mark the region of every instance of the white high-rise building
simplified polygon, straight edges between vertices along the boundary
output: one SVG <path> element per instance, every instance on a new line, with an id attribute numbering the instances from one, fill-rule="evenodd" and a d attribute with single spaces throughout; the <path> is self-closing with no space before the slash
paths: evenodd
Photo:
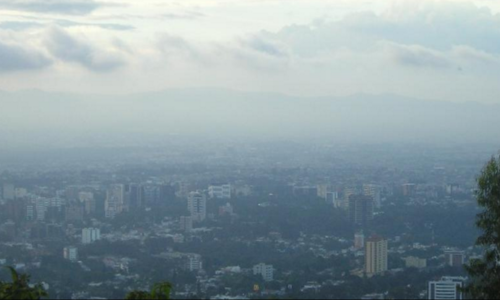
<path id="1" fill-rule="evenodd" d="M 380 237 L 374 236 L 367 240 L 365 246 L 365 271 L 366 275 L 370 277 L 374 275 L 382 274 L 388 270 L 388 241 Z"/>
<path id="2" fill-rule="evenodd" d="M 188 260 L 188 270 L 192 272 L 197 271 L 199 271 L 203 269 L 203 265 L 201 255 L 195 254 L 190 254 Z"/>
<path id="3" fill-rule="evenodd" d="M 209 186 L 208 193 L 210 198 L 213 199 L 231 199 L 231 185 L 227 184 L 223 185 L 215 185 Z"/>
<path id="4" fill-rule="evenodd" d="M 207 211 L 206 202 L 206 198 L 205 194 L 198 192 L 191 192 L 188 197 L 188 209 L 191 215 L 193 222 L 203 222 L 206 218 Z"/>
<path id="5" fill-rule="evenodd" d="M 82 230 L 82 243 L 85 244 L 90 244 L 101 239 L 100 229 L 94 228 L 86 228 Z"/>
<path id="6" fill-rule="evenodd" d="M 113 185 L 108 189 L 105 204 L 105 217 L 109 219 L 113 219 L 113 218 L 121 213 L 125 210 L 125 189 L 124 185 L 119 184 Z"/>
<path id="7" fill-rule="evenodd" d="M 464 287 L 466 279 L 462 277 L 444 277 L 439 281 L 435 281 L 429 282 L 428 291 L 428 299 L 445 300 L 459 300 L 464 299 L 464 295 L 459 289 Z"/>
<path id="8" fill-rule="evenodd" d="M 262 276 L 263 280 L 267 282 L 270 282 L 274 280 L 274 270 L 275 272 L 273 265 L 267 265 L 263 263 L 256 265 L 253 268 L 253 274 Z"/>
<path id="9" fill-rule="evenodd" d="M 72 262 L 76 262 L 78 259 L 78 249 L 75 247 L 65 247 L 63 251 L 64 259 L 68 260 Z"/>

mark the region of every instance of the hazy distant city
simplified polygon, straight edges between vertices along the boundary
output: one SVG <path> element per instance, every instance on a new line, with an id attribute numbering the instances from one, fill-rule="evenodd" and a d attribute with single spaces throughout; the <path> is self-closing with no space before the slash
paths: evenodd
<path id="1" fill-rule="evenodd" d="M 312 143 L 280 142 L 218 142 L 187 140 L 170 137 L 163 148 L 152 148 L 66 149 L 53 154 L 39 154 L 38 164 L 14 163 L 2 169 L 0 180 L 2 186 L 0 218 L 0 263 L 31 274 L 36 281 L 43 282 L 53 298 L 123 298 L 128 291 L 166 280 L 174 284 L 174 298 L 246 299 L 287 298 L 347 298 L 380 299 L 391 298 L 428 299 L 431 283 L 449 280 L 453 286 L 467 277 L 462 267 L 468 260 L 482 253 L 473 246 L 477 233 L 474 222 L 477 211 L 474 195 L 475 178 L 486 160 L 495 152 L 496 147 L 483 145 L 424 146 L 416 144 L 344 144 L 327 141 Z"/>

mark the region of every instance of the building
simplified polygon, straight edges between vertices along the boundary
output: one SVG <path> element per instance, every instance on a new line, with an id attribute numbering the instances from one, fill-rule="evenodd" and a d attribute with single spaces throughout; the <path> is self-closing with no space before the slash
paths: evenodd
<path id="1" fill-rule="evenodd" d="M 263 280 L 267 282 L 270 282 L 274 280 L 274 268 L 272 265 L 268 265 L 261 263 L 262 264 L 255 265 L 253 268 L 253 273 L 256 277 L 258 275 L 262 276 Z"/>
<path id="2" fill-rule="evenodd" d="M 129 184 L 125 186 L 125 199 L 126 207 L 128 210 L 141 208 L 145 206 L 145 189 L 143 186 L 135 184 Z"/>
<path id="3" fill-rule="evenodd" d="M 187 268 L 190 272 L 194 272 L 203 270 L 203 265 L 201 255 L 195 254 L 190 254 L 188 258 L 188 264 Z"/>
<path id="4" fill-rule="evenodd" d="M 388 270 L 388 241 L 378 236 L 374 236 L 366 241 L 365 248 L 365 271 L 366 275 L 370 277 L 374 275 L 381 274 Z"/>
<path id="5" fill-rule="evenodd" d="M 15 198 L 15 188 L 14 184 L 9 183 L 5 183 L 3 186 L 3 199 L 6 200 L 14 200 Z"/>
<path id="6" fill-rule="evenodd" d="M 192 217 L 188 216 L 184 216 L 180 218 L 180 230 L 187 232 L 191 232 L 193 228 L 193 222 Z"/>
<path id="7" fill-rule="evenodd" d="M 234 210 L 233 206 L 229 203 L 226 204 L 226 205 L 219 207 L 219 216 L 223 216 L 227 215 L 232 216 L 234 215 Z"/>
<path id="8" fill-rule="evenodd" d="M 407 268 L 413 268 L 422 269 L 427 267 L 427 260 L 425 259 L 421 259 L 417 257 L 410 257 L 412 256 L 405 258 L 404 259 L 406 267 Z"/>
<path id="9" fill-rule="evenodd" d="M 402 185 L 402 192 L 404 196 L 410 197 L 415 196 L 417 187 L 416 184 L 409 183 L 407 184 Z"/>
<path id="10" fill-rule="evenodd" d="M 355 234 L 355 238 L 354 245 L 355 249 L 363 249 L 365 246 L 365 236 L 363 232 L 360 232 Z"/>
<path id="11" fill-rule="evenodd" d="M 365 228 L 369 226 L 370 223 L 373 218 L 373 200 L 370 196 L 358 195 L 351 195 L 349 199 L 349 216 L 351 224 L 357 227 Z"/>
<path id="12" fill-rule="evenodd" d="M 372 197 L 375 209 L 376 208 L 380 208 L 381 206 L 381 199 L 382 199 L 381 195 L 382 187 L 378 185 L 372 184 L 364 184 L 363 187 L 363 192 L 365 196 L 369 196 Z"/>
<path id="13" fill-rule="evenodd" d="M 231 185 L 227 184 L 223 185 L 215 185 L 209 186 L 208 193 L 210 198 L 213 199 L 231 199 Z"/>
<path id="14" fill-rule="evenodd" d="M 105 205 L 105 218 L 111 219 L 125 211 L 125 189 L 124 185 L 118 184 L 110 187 L 107 191 Z"/>
<path id="15" fill-rule="evenodd" d="M 340 208 L 341 204 L 338 200 L 339 200 L 338 193 L 336 192 L 327 192 L 326 195 L 326 201 L 327 203 L 332 205 L 336 208 Z"/>
<path id="16" fill-rule="evenodd" d="M 206 219 L 207 211 L 206 201 L 206 197 L 203 193 L 197 192 L 191 192 L 188 196 L 188 211 L 190 212 L 193 222 L 202 222 Z"/>
<path id="17" fill-rule="evenodd" d="M 82 244 L 91 244 L 101 239 L 101 236 L 100 229 L 94 228 L 84 228 L 82 231 Z"/>
<path id="18" fill-rule="evenodd" d="M 455 299 L 460 300 L 465 298 L 462 292 L 460 292 L 460 288 L 463 288 L 465 283 L 466 279 L 462 277 L 444 277 L 439 281 L 435 281 L 429 282 L 428 289 L 428 299 L 445 300 L 453 300 Z"/>
<path id="19" fill-rule="evenodd" d="M 445 264 L 451 267 L 462 267 L 465 263 L 465 252 L 461 251 L 445 251 Z"/>
<path id="20" fill-rule="evenodd" d="M 94 214 L 95 213 L 97 208 L 96 201 L 94 197 L 94 194 L 90 192 L 80 192 L 78 197 L 80 201 L 84 206 L 85 213 L 88 215 L 90 214 Z"/>
<path id="21" fill-rule="evenodd" d="M 63 251 L 63 253 L 64 259 L 74 262 L 78 261 L 78 250 L 76 247 L 72 247 L 65 247 Z"/>

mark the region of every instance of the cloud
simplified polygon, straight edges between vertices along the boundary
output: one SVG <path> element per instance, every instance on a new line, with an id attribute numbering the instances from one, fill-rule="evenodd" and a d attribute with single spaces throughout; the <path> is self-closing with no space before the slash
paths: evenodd
<path id="1" fill-rule="evenodd" d="M 56 27 L 52 27 L 48 31 L 45 38 L 44 43 L 47 48 L 53 56 L 63 61 L 77 63 L 92 71 L 101 72 L 106 72 L 114 70 L 127 64 L 120 53 L 100 49 L 92 44 L 84 38 L 77 38 L 72 36 L 64 30 Z"/>
<path id="2" fill-rule="evenodd" d="M 42 69 L 50 65 L 51 65 L 52 61 L 45 55 L 41 52 L 32 48 L 27 48 L 29 47 L 13 44 L 5 43 L 0 40 L 0 72 L 7 72 L 29 70 L 33 70 Z"/>
<path id="3" fill-rule="evenodd" d="M 405 66 L 424 68 L 424 67 L 435 68 L 448 68 L 452 67 L 452 64 L 445 54 L 438 51 L 433 50 L 417 45 L 412 45 L 410 46 L 394 44 L 388 44 L 387 49 L 392 59 L 398 64 Z"/>
<path id="4" fill-rule="evenodd" d="M 134 30 L 135 27 L 128 25 L 109 23 L 93 23 L 77 22 L 66 20 L 53 20 L 46 23 L 42 22 L 26 21 L 8 21 L 0 23 L 0 28 L 9 30 L 18 31 L 23 31 L 38 28 L 42 28 L 50 26 L 55 25 L 66 28 L 77 27 L 93 27 L 110 30 L 119 31 L 127 31 Z"/>
<path id="5" fill-rule="evenodd" d="M 103 5 L 102 3 L 91 0 L 0 0 L 0 8 L 10 10 L 39 13 L 67 14 L 72 15 L 86 15 L 91 13 Z"/>

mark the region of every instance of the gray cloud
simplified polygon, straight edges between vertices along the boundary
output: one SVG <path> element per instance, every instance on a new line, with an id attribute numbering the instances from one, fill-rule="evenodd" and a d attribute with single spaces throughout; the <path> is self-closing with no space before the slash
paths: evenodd
<path id="1" fill-rule="evenodd" d="M 54 27 L 49 30 L 45 40 L 45 45 L 52 55 L 63 61 L 77 63 L 85 67 L 90 70 L 100 72 L 105 72 L 114 70 L 125 65 L 125 61 L 119 54 L 111 53 L 97 48 L 85 40 L 73 37 L 62 29 Z"/>
<path id="2" fill-rule="evenodd" d="M 32 49 L 13 44 L 8 44 L 0 41 L 0 72 L 7 72 L 27 70 L 42 69 L 50 65 L 52 62 L 50 59 L 39 51 Z"/>
<path id="3" fill-rule="evenodd" d="M 420 46 L 415 45 L 411 46 L 405 46 L 393 44 L 394 45 L 389 46 L 389 52 L 393 59 L 398 63 L 406 66 L 419 67 L 442 68 L 448 68 L 452 67 L 452 64 L 446 56 L 440 52 L 431 50 Z"/>
<path id="4" fill-rule="evenodd" d="M 73 15 L 86 15 L 91 13 L 103 5 L 102 3 L 91 0 L 0 0 L 0 8 L 4 9 L 40 13 L 68 14 Z"/>

